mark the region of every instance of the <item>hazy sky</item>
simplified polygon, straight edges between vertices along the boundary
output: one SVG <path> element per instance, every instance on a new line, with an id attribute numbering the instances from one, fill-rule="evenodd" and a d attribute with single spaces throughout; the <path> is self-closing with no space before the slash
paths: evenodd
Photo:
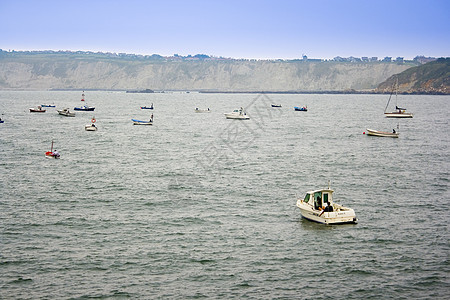
<path id="1" fill-rule="evenodd" d="M 313 0 L 309 1 L 299 0 L 229 0 L 217 1 L 211 0 L 169 1 L 141 0 L 0 0 L 0 48 L 4 50 L 85 50 L 106 52 L 171 55 L 205 54 L 218 56 L 240 58 L 297 58 L 304 54 L 311 58 L 319 58 L 376 56 L 380 58 L 387 56 L 411 59 L 418 55 L 438 57 L 450 56 L 450 0 Z"/>

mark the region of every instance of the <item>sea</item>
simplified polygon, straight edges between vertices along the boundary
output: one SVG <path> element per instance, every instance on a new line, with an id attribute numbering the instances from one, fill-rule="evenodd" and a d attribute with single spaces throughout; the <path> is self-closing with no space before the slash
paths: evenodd
<path id="1" fill-rule="evenodd" d="M 398 95 L 398 105 L 415 114 L 413 119 L 388 119 L 383 114 L 389 95 L 338 94 L 245 94 L 168 92 L 148 94 L 100 91 L 85 91 L 86 102 L 81 102 L 81 91 L 0 91 L 0 171 L 0 299 L 448 299 L 450 290 L 449 200 L 450 158 L 449 114 L 450 96 Z M 356 210 L 358 224 L 328 226 L 302 219 L 295 201 L 309 191 L 329 187 L 334 190 L 334 201 Z M 82 105 L 96 106 L 93 112 L 77 112 L 73 118 L 58 115 L 56 109 L 77 107 Z M 367 128 L 401 133 L 398 139 L 367 136 Z M 229 120 L 223 115 L 241 107 L 248 112 L 251 120 Z M 153 126 L 134 126 L 131 119 L 148 120 L 152 113 L 155 117 Z M 55 104 L 44 113 L 30 113 L 28 109 L 43 104 Z M 62 159 L 49 159 L 44 156 L 53 145 Z M 99 131 L 84 131 L 94 117 Z M 308 112 L 294 111 L 293 106 L 308 106 Z M 195 113 L 195 108 L 210 109 L 210 113 Z M 139 109 L 154 104 L 154 110 Z M 270 104 L 281 104 L 282 108 L 272 108 Z"/>

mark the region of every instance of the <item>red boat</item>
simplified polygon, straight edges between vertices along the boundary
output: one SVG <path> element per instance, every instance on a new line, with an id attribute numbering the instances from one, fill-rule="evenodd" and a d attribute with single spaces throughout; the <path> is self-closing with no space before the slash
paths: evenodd
<path id="1" fill-rule="evenodd" d="M 60 154 L 56 151 L 58 150 L 53 151 L 53 142 L 52 140 L 51 150 L 46 152 L 46 154 L 45 152 L 46 158 L 51 158 L 58 159 L 60 158 Z"/>
<path id="2" fill-rule="evenodd" d="M 36 107 L 38 108 L 31 108 L 29 109 L 31 113 L 32 112 L 40 112 L 42 113 L 47 111 L 44 109 L 43 110 L 41 106 Z"/>

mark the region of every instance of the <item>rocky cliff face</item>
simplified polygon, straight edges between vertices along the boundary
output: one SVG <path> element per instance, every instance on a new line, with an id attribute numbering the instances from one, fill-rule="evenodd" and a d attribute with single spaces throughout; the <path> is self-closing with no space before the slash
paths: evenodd
<path id="1" fill-rule="evenodd" d="M 393 87 L 396 86 L 398 79 L 398 92 L 402 93 L 433 94 L 450 94 L 450 58 L 440 58 L 440 59 L 420 66 L 411 68 L 399 74 L 393 75 L 377 87 L 376 92 L 384 93 L 392 91 Z"/>
<path id="2" fill-rule="evenodd" d="M 135 89 L 172 90 L 210 90 L 233 91 L 334 91 L 374 89 L 381 82 L 393 75 L 412 67 L 408 65 L 400 65 L 392 63 L 347 63 L 325 62 L 283 61 L 238 61 L 234 60 L 222 61 L 122 61 L 118 60 L 104 61 L 67 59 L 63 61 L 49 59 L 45 60 L 26 60 L 0 59 L 0 89 L 120 89 L 124 90 Z"/>

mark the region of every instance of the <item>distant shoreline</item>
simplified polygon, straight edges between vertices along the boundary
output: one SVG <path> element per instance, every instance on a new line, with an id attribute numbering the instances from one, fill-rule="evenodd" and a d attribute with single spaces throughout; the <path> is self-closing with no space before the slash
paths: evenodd
<path id="1" fill-rule="evenodd" d="M 218 93 L 231 94 L 391 94 L 387 92 L 367 91 L 357 91 L 355 90 L 351 91 L 345 90 L 347 91 L 197 91 L 200 93 L 209 93 L 214 94 Z M 431 92 L 415 92 L 409 93 L 405 92 L 401 93 L 400 92 L 397 94 L 406 95 L 450 95 L 445 93 Z"/>
<path id="2" fill-rule="evenodd" d="M 0 89 L 0 91 L 75 91 L 98 91 L 113 92 L 136 93 L 156 94 L 167 93 L 173 93 L 171 92 L 180 93 L 190 93 L 215 94 L 343 94 L 341 95 L 350 94 L 365 94 L 374 95 L 372 94 L 389 95 L 391 92 L 380 92 L 373 90 L 355 91 L 357 90 L 333 91 L 239 91 L 207 90 L 152 90 L 150 93 L 149 90 L 136 91 L 138 90 L 108 89 L 49 89 L 45 90 L 31 89 Z M 450 95 L 450 93 L 428 92 L 399 92 L 398 95 Z"/>

